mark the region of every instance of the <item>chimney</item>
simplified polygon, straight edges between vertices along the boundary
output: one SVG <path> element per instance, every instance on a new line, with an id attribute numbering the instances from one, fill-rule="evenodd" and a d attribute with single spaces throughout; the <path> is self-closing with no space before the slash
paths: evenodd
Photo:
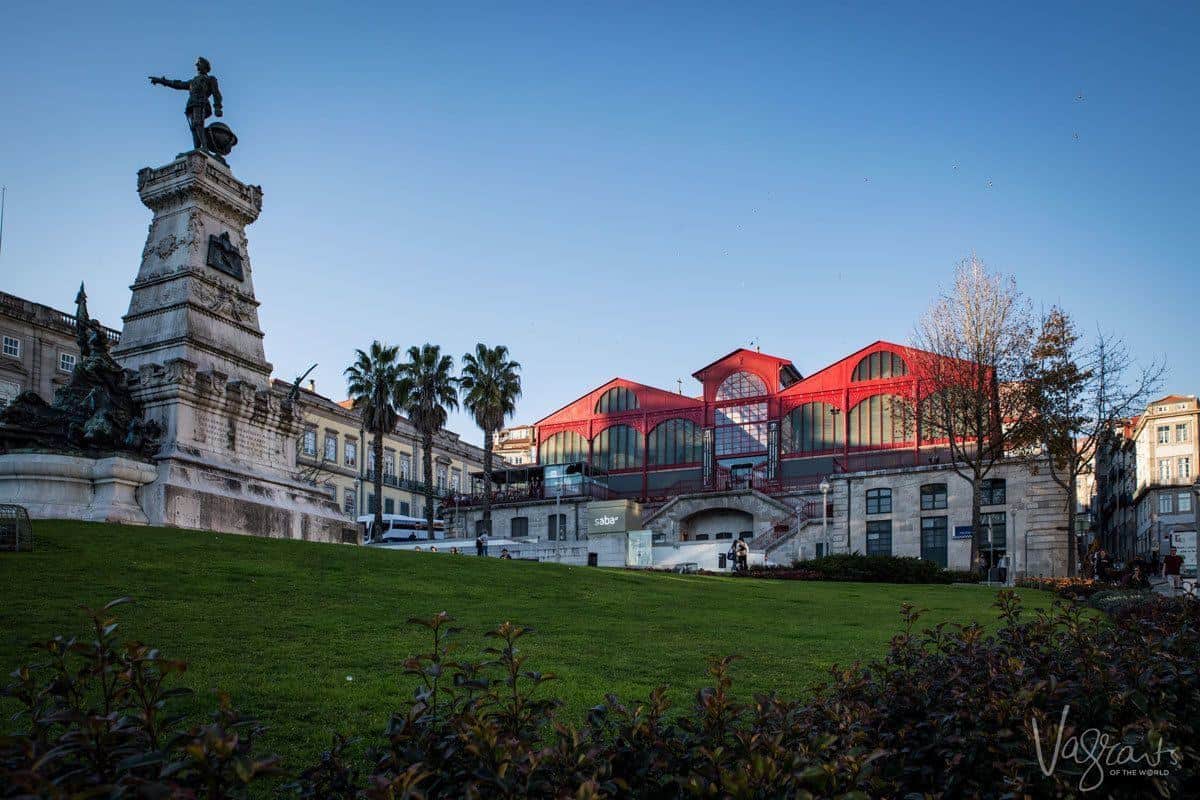
<path id="1" fill-rule="evenodd" d="M 315 384 L 315 379 L 309 379 L 308 384 L 308 390 L 313 393 L 316 393 Z"/>

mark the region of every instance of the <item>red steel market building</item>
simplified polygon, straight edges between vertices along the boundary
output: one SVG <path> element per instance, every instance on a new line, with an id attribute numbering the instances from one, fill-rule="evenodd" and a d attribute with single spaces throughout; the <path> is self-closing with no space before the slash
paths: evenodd
<path id="1" fill-rule="evenodd" d="M 772 494 L 812 487 L 830 473 L 928 463 L 945 444 L 923 436 L 920 416 L 903 413 L 924 399 L 932 382 L 922 383 L 921 365 L 934 356 L 900 345 L 880 340 L 804 378 L 790 360 L 741 347 L 692 373 L 704 389 L 699 396 L 691 397 L 616 377 L 535 423 L 537 456 L 540 466 L 585 463 L 608 474 L 604 481 L 613 494 L 651 501 L 684 492 L 751 486 Z"/>

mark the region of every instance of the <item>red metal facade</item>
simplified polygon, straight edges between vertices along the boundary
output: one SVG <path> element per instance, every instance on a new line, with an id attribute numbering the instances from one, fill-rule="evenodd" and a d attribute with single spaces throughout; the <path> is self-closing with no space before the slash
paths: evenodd
<path id="1" fill-rule="evenodd" d="M 777 443 L 779 427 L 792 411 L 811 403 L 825 403 L 834 410 L 820 409 L 843 427 L 836 433 L 837 446 L 797 453 L 782 447 L 775 460 L 838 456 L 845 466 L 853 454 L 867 452 L 889 454 L 892 461 L 907 450 L 915 463 L 923 446 L 937 443 L 922 439 L 919 421 L 909 425 L 901 442 L 893 437 L 883 444 L 862 444 L 851 427 L 854 417 L 862 424 L 864 403 L 878 396 L 872 407 L 882 409 L 884 399 L 892 395 L 917 404 L 923 399 L 921 368 L 934 356 L 896 343 L 878 341 L 802 379 L 789 360 L 746 349 L 737 349 L 693 373 L 704 389 L 699 397 L 692 397 L 618 378 L 610 380 L 536 423 L 536 441 L 540 447 L 550 437 L 562 431 L 573 431 L 589 441 L 589 456 L 596 436 L 613 425 L 628 425 L 640 433 L 648 449 L 650 434 L 659 423 L 671 419 L 685 419 L 707 430 L 721 427 L 723 409 L 734 407 L 759 409 L 765 404 L 764 425 L 772 426 Z M 718 393 L 726 379 L 742 371 L 760 380 L 766 391 L 759 395 L 719 400 Z M 638 408 L 599 414 L 597 404 L 607 391 L 619 387 L 631 390 L 637 397 Z M 904 374 L 867 377 L 871 367 L 883 364 L 883 371 L 904 369 Z M 643 463 L 637 470 L 644 474 L 663 468 Z M 685 465 L 673 464 L 668 469 L 677 469 Z"/>

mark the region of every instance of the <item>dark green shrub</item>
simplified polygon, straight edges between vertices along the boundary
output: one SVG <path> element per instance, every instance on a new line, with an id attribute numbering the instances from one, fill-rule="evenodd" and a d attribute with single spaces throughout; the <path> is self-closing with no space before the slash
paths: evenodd
<path id="1" fill-rule="evenodd" d="M 167 659 L 159 651 L 136 642 L 121 643 L 111 610 L 131 600 L 121 597 L 97 611 L 84 608 L 91 621 L 91 632 L 83 638 L 58 637 L 33 645 L 46 656 L 44 662 L 15 670 L 5 693 L 22 707 L 13 720 L 25 720 L 25 732 L 0 739 L 0 797 L 207 798 L 239 798 L 254 781 L 275 772 L 273 759 L 256 757 L 253 744 L 261 729 L 256 722 L 234 711 L 227 696 L 219 694 L 218 707 L 207 724 L 189 723 L 172 709 L 175 700 L 189 693 L 187 689 L 169 686 L 173 676 L 187 668 L 183 662 Z"/>
<path id="2" fill-rule="evenodd" d="M 1182 596 L 1172 598 L 1161 595 L 1149 590 L 1114 589 L 1097 592 L 1088 599 L 1089 605 L 1117 619 L 1130 621 L 1156 619 L 1176 614 L 1197 603 L 1193 598 Z"/>
<path id="3" fill-rule="evenodd" d="M 822 580 L 900 583 L 907 584 L 944 584 L 953 582 L 952 574 L 931 561 L 910 557 L 886 556 L 869 556 L 854 553 L 830 555 L 797 563 L 796 568 L 819 575 Z"/>
<path id="4" fill-rule="evenodd" d="M 1020 577 L 1015 582 L 1016 587 L 1037 589 L 1052 592 L 1066 599 L 1085 599 L 1099 592 L 1113 589 L 1113 584 L 1089 578 L 1079 577 Z"/>

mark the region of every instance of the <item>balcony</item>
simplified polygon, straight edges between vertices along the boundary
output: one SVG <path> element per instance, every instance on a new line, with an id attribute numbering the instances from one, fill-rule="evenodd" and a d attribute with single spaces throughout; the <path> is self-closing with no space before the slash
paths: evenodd
<path id="1" fill-rule="evenodd" d="M 385 473 L 382 477 L 382 485 L 424 495 L 427 486 L 424 482 L 401 478 L 393 474 Z M 375 480 L 375 470 L 369 470 L 364 473 L 363 481 L 370 486 Z M 436 497 L 448 496 L 448 492 L 443 489 L 434 489 L 432 493 Z"/>

